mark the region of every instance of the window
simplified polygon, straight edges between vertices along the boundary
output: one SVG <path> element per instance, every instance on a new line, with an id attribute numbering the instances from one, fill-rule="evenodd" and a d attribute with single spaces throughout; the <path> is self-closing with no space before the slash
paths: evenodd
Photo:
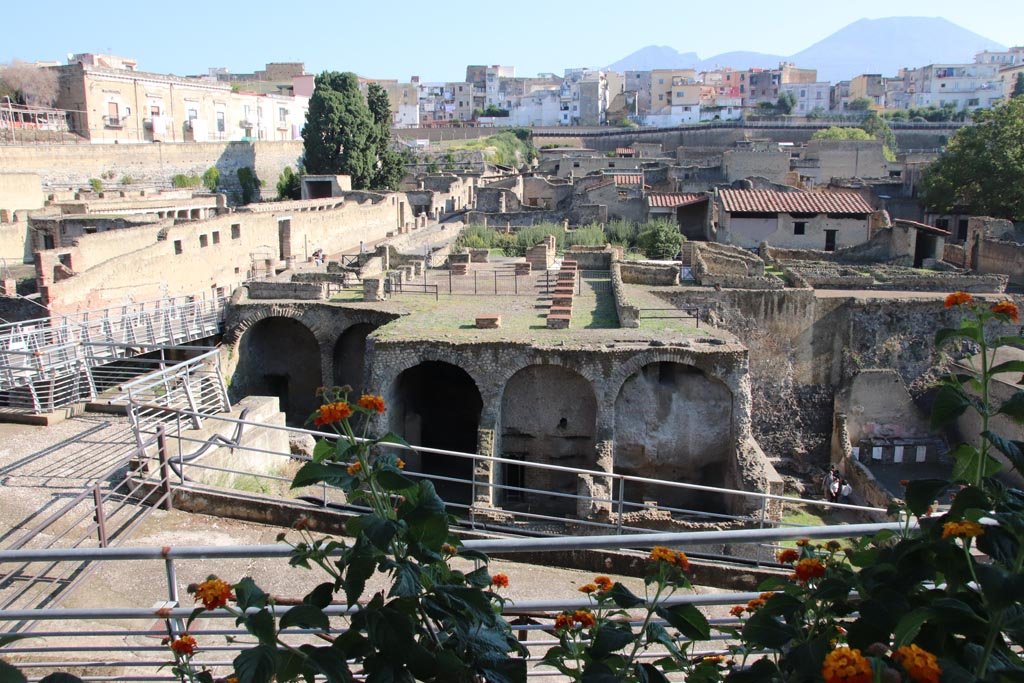
<path id="1" fill-rule="evenodd" d="M 151 117 L 160 117 L 160 107 L 157 105 L 150 105 L 150 113 Z"/>
<path id="2" fill-rule="evenodd" d="M 215 245 L 220 243 L 220 238 L 219 231 L 213 231 L 212 234 L 212 240 Z"/>
<path id="3" fill-rule="evenodd" d="M 794 222 L 794 235 L 806 235 L 806 222 L 802 221 Z"/>
<path id="4" fill-rule="evenodd" d="M 239 267 L 235 267 L 234 270 L 234 274 L 240 274 L 240 269 Z"/>
<path id="5" fill-rule="evenodd" d="M 201 249 L 202 248 L 204 248 L 208 246 L 208 236 L 204 234 L 199 236 L 199 241 Z"/>
<path id="6" fill-rule="evenodd" d="M 615 162 L 608 162 L 608 167 L 611 168 L 615 168 Z"/>
<path id="7" fill-rule="evenodd" d="M 283 123 L 287 121 L 288 115 L 288 109 L 280 106 L 279 111 L 279 122 Z"/>
<path id="8" fill-rule="evenodd" d="M 218 133 L 224 133 L 226 130 L 225 114 L 221 111 L 216 113 L 216 128 Z"/>
<path id="9" fill-rule="evenodd" d="M 241 227 L 242 226 L 238 223 L 234 224 L 231 224 L 231 239 L 235 240 L 240 239 Z"/>
<path id="10" fill-rule="evenodd" d="M 935 227 L 945 230 L 949 230 L 949 219 L 945 218 L 935 220 Z"/>
<path id="11" fill-rule="evenodd" d="M 197 109 L 192 108 L 187 110 L 187 117 L 190 122 L 198 118 L 198 114 Z"/>
<path id="12" fill-rule="evenodd" d="M 181 240 L 175 240 L 173 244 L 174 250 L 175 255 L 180 255 L 183 253 L 183 249 Z"/>
<path id="13" fill-rule="evenodd" d="M 573 168 L 579 168 L 580 166 L 580 162 L 573 162 Z"/>

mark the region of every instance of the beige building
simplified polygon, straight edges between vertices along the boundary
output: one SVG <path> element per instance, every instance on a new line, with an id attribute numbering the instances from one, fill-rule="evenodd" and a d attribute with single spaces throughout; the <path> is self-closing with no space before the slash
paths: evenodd
<path id="1" fill-rule="evenodd" d="M 420 123 L 419 89 L 417 83 L 400 83 L 396 80 L 365 79 L 360 77 L 360 90 L 365 95 L 370 83 L 374 83 L 382 87 L 388 96 L 392 115 L 394 128 L 418 127 Z"/>
<path id="2" fill-rule="evenodd" d="M 862 74 L 851 79 L 849 89 L 850 100 L 867 99 L 871 102 L 870 109 L 879 110 L 886 108 L 886 80 L 879 74 Z"/>
<path id="3" fill-rule="evenodd" d="M 692 69 L 660 69 L 651 71 L 650 82 L 651 95 L 650 100 L 650 113 L 658 113 L 664 110 L 668 110 L 672 107 L 675 91 L 680 90 L 681 86 L 689 84 L 696 84 L 696 71 Z"/>
<path id="4" fill-rule="evenodd" d="M 226 83 L 137 71 L 133 68 L 113 68 L 94 64 L 97 56 L 54 68 L 58 73 L 59 89 L 56 107 L 69 111 L 69 124 L 72 130 L 94 143 L 187 142 L 259 140 L 279 141 L 300 139 L 308 108 L 308 98 L 232 91 L 232 86 Z"/>

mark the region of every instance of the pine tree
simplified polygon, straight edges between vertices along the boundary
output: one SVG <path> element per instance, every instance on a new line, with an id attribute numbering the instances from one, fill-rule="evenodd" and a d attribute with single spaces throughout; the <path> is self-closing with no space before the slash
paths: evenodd
<path id="1" fill-rule="evenodd" d="M 374 188 L 397 190 L 404 173 L 403 157 L 393 146 L 391 136 L 392 117 L 389 98 L 384 88 L 377 84 L 370 84 L 367 93 L 368 104 L 373 120 L 373 132 L 371 137 L 376 159 L 376 166 L 372 184 Z"/>

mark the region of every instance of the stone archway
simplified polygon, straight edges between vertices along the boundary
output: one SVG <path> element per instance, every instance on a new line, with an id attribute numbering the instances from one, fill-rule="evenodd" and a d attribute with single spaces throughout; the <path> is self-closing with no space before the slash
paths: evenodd
<path id="1" fill-rule="evenodd" d="M 726 385 L 690 365 L 668 361 L 656 361 L 645 365 L 628 377 L 620 389 L 614 405 L 614 472 L 621 474 L 713 486 L 723 486 L 729 482 L 730 464 L 734 448 L 732 394 Z M 625 488 L 627 500 L 633 502 L 656 501 L 659 505 L 716 512 L 725 511 L 729 502 L 717 494 L 627 481 Z"/>
<path id="2" fill-rule="evenodd" d="M 321 383 L 320 345 L 312 331 L 301 322 L 290 317 L 270 316 L 256 321 L 245 329 L 237 344 L 238 363 L 233 375 L 231 390 L 234 396 L 261 395 L 277 396 L 288 423 L 292 425 L 302 425 L 320 402 L 314 394 Z"/>
<path id="3" fill-rule="evenodd" d="M 473 453 L 477 451 L 478 430 L 483 403 L 479 389 L 470 375 L 459 366 L 439 361 L 425 361 L 400 372 L 391 389 L 390 428 L 415 446 Z M 409 470 L 437 477 L 434 481 L 438 493 L 446 502 L 458 505 L 468 505 L 471 501 L 474 460 L 466 458 L 428 453 L 418 457 L 412 453 L 407 459 Z M 461 481 L 448 481 L 444 479 L 457 479 Z"/>
<path id="4" fill-rule="evenodd" d="M 579 373 L 558 365 L 531 365 L 516 372 L 506 383 L 502 397 L 501 416 L 501 445 L 503 457 L 529 462 L 590 469 L 595 469 L 595 452 L 597 400 L 591 383 Z M 519 487 L 575 495 L 578 491 L 578 475 L 506 464 L 501 469 L 501 483 L 507 487 L 499 497 L 504 505 L 514 507 L 520 504 L 554 513 L 575 513 L 577 507 L 575 499 L 517 491 Z"/>
<path id="5" fill-rule="evenodd" d="M 349 385 L 353 388 L 356 398 L 364 390 L 365 370 L 366 338 L 377 326 L 370 323 L 358 323 L 347 328 L 340 336 L 335 344 L 333 352 L 333 384 L 337 386 Z"/>

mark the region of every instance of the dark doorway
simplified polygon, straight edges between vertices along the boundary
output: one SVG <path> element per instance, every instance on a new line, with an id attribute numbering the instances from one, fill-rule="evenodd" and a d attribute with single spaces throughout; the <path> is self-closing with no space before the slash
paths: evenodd
<path id="1" fill-rule="evenodd" d="M 825 251 L 831 252 L 836 250 L 836 238 L 837 230 L 825 230 Z"/>
<path id="2" fill-rule="evenodd" d="M 291 244 L 291 223 L 290 219 L 281 219 L 278 221 L 279 243 L 279 259 L 283 261 L 292 255 Z"/>
<path id="3" fill-rule="evenodd" d="M 444 362 L 428 361 L 403 371 L 395 381 L 392 392 L 394 408 L 391 414 L 391 427 L 413 445 L 469 453 L 477 452 L 477 434 L 482 407 L 482 399 L 474 381 L 462 368 Z M 433 480 L 439 494 L 448 504 L 469 505 L 473 488 L 469 482 L 473 474 L 473 461 L 469 458 L 424 453 L 421 458 L 407 458 L 410 471 L 461 481 Z"/>
<path id="4" fill-rule="evenodd" d="M 367 323 L 361 323 L 349 327 L 340 337 L 335 346 L 333 354 L 333 381 L 336 386 L 350 385 L 356 398 L 365 389 L 364 382 L 366 340 L 367 336 L 375 329 L 374 325 Z"/>
<path id="5" fill-rule="evenodd" d="M 258 322 L 245 331 L 238 345 L 239 362 L 233 374 L 230 391 L 234 401 L 249 395 L 276 396 L 280 399 L 280 407 L 289 425 L 302 425 L 319 403 L 315 395 L 316 388 L 321 385 L 320 354 L 319 344 L 311 331 L 299 321 L 282 317 L 269 317 Z"/>
<path id="6" fill-rule="evenodd" d="M 917 230 L 914 259 L 914 268 L 921 268 L 925 259 L 932 259 L 936 257 L 936 253 L 937 241 L 935 236 L 929 235 Z"/>
<path id="7" fill-rule="evenodd" d="M 305 183 L 309 199 L 315 199 L 330 198 L 332 195 L 332 185 L 331 181 L 316 181 L 306 180 Z"/>

